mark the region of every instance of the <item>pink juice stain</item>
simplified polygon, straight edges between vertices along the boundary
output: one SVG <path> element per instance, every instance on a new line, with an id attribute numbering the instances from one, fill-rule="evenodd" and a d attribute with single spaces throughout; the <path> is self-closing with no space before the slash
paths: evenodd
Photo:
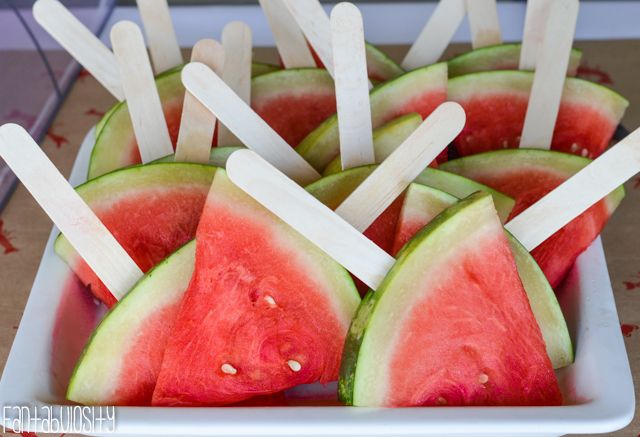
<path id="1" fill-rule="evenodd" d="M 52 390 L 55 395 L 64 398 L 72 373 L 85 345 L 90 337 L 94 329 L 103 316 L 106 308 L 92 297 L 91 293 L 80 282 L 75 275 L 71 274 L 65 284 L 55 318 L 52 340 L 51 361 L 50 365 Z"/>

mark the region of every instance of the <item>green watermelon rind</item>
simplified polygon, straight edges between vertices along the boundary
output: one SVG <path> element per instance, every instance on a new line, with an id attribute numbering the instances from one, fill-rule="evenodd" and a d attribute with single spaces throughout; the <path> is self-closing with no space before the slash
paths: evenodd
<path id="1" fill-rule="evenodd" d="M 208 165 L 222 168 L 226 168 L 226 162 L 232 153 L 238 150 L 245 149 L 241 146 L 225 146 L 223 147 L 215 147 L 211 149 Z M 171 154 L 164 157 L 151 162 L 152 163 L 173 163 L 175 158 L 175 154 Z"/>
<path id="2" fill-rule="evenodd" d="M 502 70 L 473 73 L 453 78 L 448 81 L 448 96 L 451 101 L 463 102 L 472 98 L 480 98 L 484 95 L 490 96 L 496 93 L 506 94 L 510 93 L 528 98 L 533 80 L 534 73 L 523 71 Z M 568 77 L 565 81 L 562 101 L 594 108 L 609 118 L 612 124 L 617 125 L 629 105 L 629 101 L 613 90 L 602 85 L 582 79 Z"/>
<path id="3" fill-rule="evenodd" d="M 104 115 L 97 125 L 94 133 L 96 140 L 90 156 L 87 179 L 91 179 L 120 168 L 129 165 L 130 156 L 121 156 L 128 153 L 127 148 L 132 131 L 130 118 L 126 101 L 116 104 Z M 157 76 L 155 82 L 162 103 L 175 100 L 181 103 L 184 97 L 184 88 L 181 81 L 180 72 L 184 66 L 180 65 Z M 260 73 L 257 77 L 275 71 L 279 71 L 279 67 L 274 65 L 253 63 L 252 70 Z"/>
<path id="4" fill-rule="evenodd" d="M 523 286 L 527 294 L 528 300 L 542 334 L 548 355 L 555 370 L 573 364 L 574 358 L 574 350 L 568 327 L 556 295 L 543 272 L 535 260 L 522 244 L 507 231 L 507 235 Z"/>
<path id="5" fill-rule="evenodd" d="M 565 367 L 573 362 L 574 354 L 573 347 L 567 324 L 557 299 L 556 295 L 538 264 L 530 254 L 510 233 L 506 232 L 510 243 L 515 262 L 533 312 L 542 333 L 546 348 L 554 369 Z M 460 199 L 433 188 L 418 184 L 412 183 L 407 192 L 403 209 L 408 205 L 414 208 L 419 207 L 443 208 L 445 206 L 451 206 Z M 421 198 L 420 204 L 413 196 L 413 204 L 407 203 L 412 195 Z"/>
<path id="6" fill-rule="evenodd" d="M 421 87 L 424 91 L 426 83 L 435 89 L 446 86 L 447 76 L 447 63 L 439 63 L 428 66 L 419 68 L 406 73 L 392 80 L 383 83 L 373 88 L 370 94 L 373 126 L 375 128 L 380 126 L 390 107 L 393 107 L 416 94 L 416 87 Z M 301 142 L 296 149 L 315 169 L 321 172 L 339 153 L 339 143 L 338 136 L 337 113 L 328 118 Z"/>
<path id="7" fill-rule="evenodd" d="M 369 75 L 375 74 L 385 80 L 383 81 L 391 80 L 405 73 L 405 70 L 380 49 L 371 43 L 365 41 L 366 59 Z"/>
<path id="8" fill-rule="evenodd" d="M 251 84 L 251 100 L 252 106 L 259 106 L 263 100 L 269 100 L 275 96 L 281 95 L 284 88 L 287 92 L 287 95 L 298 93 L 305 95 L 316 90 L 318 94 L 330 93 L 333 96 L 335 92 L 333 80 L 329 73 L 324 69 L 312 68 L 291 68 L 293 69 L 279 70 L 264 74 L 252 79 Z"/>
<path id="9" fill-rule="evenodd" d="M 383 125 L 373 130 L 373 144 L 376 163 L 380 163 L 416 129 L 422 122 L 421 116 L 417 113 L 410 113 L 394 119 Z M 325 176 L 342 171 L 341 157 L 338 154 L 326 167 L 323 172 Z"/>
<path id="10" fill-rule="evenodd" d="M 519 63 L 521 44 L 510 43 L 512 44 L 502 44 L 478 48 L 456 56 L 448 61 L 449 77 L 452 78 L 463 75 L 484 71 L 498 70 L 497 66 L 505 64 L 505 59 L 510 60 L 515 66 Z M 579 49 L 572 49 L 567 72 L 567 76 L 575 76 L 581 61 L 582 53 Z"/>
<path id="11" fill-rule="evenodd" d="M 87 343 L 73 371 L 66 394 L 67 399 L 86 405 L 108 405 L 114 402 L 113 388 L 121 378 L 126 377 L 120 374 L 123 363 L 122 351 L 129 351 L 129 347 L 136 338 L 135 334 L 143 327 L 148 317 L 153 315 L 154 311 L 172 304 L 177 303 L 187 288 L 192 275 L 195 263 L 195 240 L 192 240 L 157 265 L 135 284 L 133 288 L 110 310 L 95 329 Z"/>
<path id="12" fill-rule="evenodd" d="M 432 236 L 442 234 L 448 235 L 452 239 L 460 238 L 457 231 L 459 218 L 472 214 L 479 208 L 488 208 L 487 202 L 490 202 L 490 195 L 483 193 L 475 193 L 442 212 L 416 234 L 402 249 L 396 257 L 396 261 L 376 291 L 369 291 L 355 315 L 346 337 L 343 354 L 338 385 L 338 394 L 341 401 L 348 405 L 363 405 L 358 399 L 357 386 L 358 370 L 364 365 L 377 366 L 381 365 L 378 359 L 372 358 L 370 364 L 363 355 L 362 348 L 366 340 L 377 311 L 383 311 L 380 306 L 389 288 L 399 274 L 406 275 L 405 263 L 409 257 L 424 244 L 430 242 Z M 377 384 L 384 384 L 384 381 L 378 381 Z"/>
<path id="13" fill-rule="evenodd" d="M 524 149 L 513 149 L 497 150 L 469 156 L 444 163 L 440 166 L 442 170 L 473 179 L 480 178 L 484 170 L 487 175 L 502 171 L 516 172 L 526 170 L 526 167 L 533 167 L 554 172 L 559 176 L 565 179 L 570 177 L 592 162 L 590 159 L 570 154 L 550 150 Z M 613 213 L 625 196 L 624 186 L 620 186 L 608 195 L 605 199 L 609 214 Z"/>
<path id="14" fill-rule="evenodd" d="M 162 187 L 170 188 L 176 184 L 184 185 L 185 184 L 206 186 L 210 185 L 217 167 L 202 164 L 165 162 L 132 166 L 111 172 L 88 181 L 76 187 L 76 191 L 90 207 L 94 207 L 115 201 L 129 194 L 135 194 L 137 190 Z M 71 267 L 75 266 L 80 256 L 63 234 L 58 234 L 54 244 L 54 252 Z"/>
<path id="15" fill-rule="evenodd" d="M 434 188 L 459 198 L 463 198 L 478 191 L 486 192 L 492 195 L 500 219 L 504 222 L 510 214 L 515 204 L 513 199 L 491 188 L 467 178 L 455 174 L 432 168 L 426 168 L 413 182 Z M 306 189 L 321 201 L 332 208 L 338 207 L 331 202 L 344 200 L 377 166 L 373 164 L 354 168 L 341 172 L 330 174 L 307 186 Z M 342 190 L 337 194 L 332 187 L 337 185 Z"/>

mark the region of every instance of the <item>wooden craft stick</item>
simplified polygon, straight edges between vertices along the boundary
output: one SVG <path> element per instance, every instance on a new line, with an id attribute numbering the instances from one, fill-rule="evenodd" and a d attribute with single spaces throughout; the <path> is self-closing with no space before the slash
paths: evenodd
<path id="1" fill-rule="evenodd" d="M 232 182 L 296 230 L 373 289 L 377 288 L 396 260 L 293 181 L 277 170 L 254 152 L 247 150 L 240 150 L 233 153 L 227 161 L 227 173 Z"/>
<path id="2" fill-rule="evenodd" d="M 209 160 L 216 122 L 216 117 L 189 92 L 185 92 L 182 115 L 176 149 L 175 162 L 191 162 L 207 164 Z M 224 49 L 220 43 L 212 39 L 203 39 L 194 44 L 190 61 L 203 63 L 219 75 L 221 75 L 224 61 Z"/>
<path id="3" fill-rule="evenodd" d="M 266 17 L 273 35 L 280 57 L 285 68 L 315 67 L 316 64 L 303 33 L 298 26 L 283 0 L 258 0 Z"/>
<path id="4" fill-rule="evenodd" d="M 180 65 L 184 62 L 174 29 L 168 5 L 166 0 L 136 0 L 138 8 L 140 14 L 147 40 L 156 75 Z"/>
<path id="5" fill-rule="evenodd" d="M 375 163 L 375 154 L 373 144 L 372 126 L 364 36 L 362 17 L 357 7 L 350 3 L 340 3 L 333 8 L 330 19 L 332 35 L 335 86 L 342 170 Z"/>
<path id="6" fill-rule="evenodd" d="M 329 73 L 333 76 L 333 57 L 331 43 L 331 30 L 329 18 L 318 0 L 284 0 L 288 9 L 317 55 L 320 59 Z"/>
<path id="7" fill-rule="evenodd" d="M 493 45 L 502 44 L 502 40 L 500 27 L 497 10 L 496 0 L 466 0 L 466 6 L 471 33 L 472 45 L 473 49 Z"/>
<path id="8" fill-rule="evenodd" d="M 519 63 L 519 70 L 535 70 L 537 60 L 544 38 L 546 27 L 548 21 L 552 0 L 527 0 L 525 20 Z"/>
<path id="9" fill-rule="evenodd" d="M 227 85 L 246 103 L 250 103 L 251 83 L 252 39 L 251 29 L 244 23 L 239 21 L 234 21 L 225 26 L 222 33 L 222 44 L 226 55 L 222 74 L 222 78 Z M 220 125 L 218 132 L 218 146 L 225 146 L 240 145 L 240 140 L 234 136 L 226 125 Z"/>
<path id="10" fill-rule="evenodd" d="M 147 163 L 173 153 L 173 148 L 151 67 L 142 35 L 137 25 L 129 21 L 121 21 L 114 25 L 111 31 L 111 39 L 113 48 L 120 70 L 120 74 L 134 131 L 143 163 Z"/>
<path id="11" fill-rule="evenodd" d="M 459 104 L 452 102 L 446 102 L 440 106 L 389 156 L 348 196 L 336 210 L 336 213 L 361 232 L 365 231 L 375 220 L 439 154 L 459 133 L 464 126 L 466 117 L 463 109 Z"/>
<path id="12" fill-rule="evenodd" d="M 640 171 L 640 128 L 636 130 L 573 176 L 513 219 L 505 226 L 529 251 L 534 249 L 557 231 L 632 177 Z"/>
<path id="13" fill-rule="evenodd" d="M 579 4 L 578 0 L 554 0 L 551 6 L 544 39 L 538 57 L 522 133 L 519 146 L 523 147 L 548 149 L 551 144 L 553 133 L 562 95 L 565 78 L 569 62 L 570 54 L 577 18 Z"/>
<path id="14" fill-rule="evenodd" d="M 23 128 L 15 124 L 6 124 L 0 127 L 0 155 L 72 245 L 117 299 L 121 299 L 143 275 L 143 273 L 106 227 L 59 172 L 41 149 Z"/>
<path id="15" fill-rule="evenodd" d="M 443 54 L 463 20 L 466 13 L 465 0 L 440 0 L 428 21 L 421 31 L 418 37 L 407 53 L 401 64 L 404 69 L 410 70 L 437 62 Z"/>
<path id="16" fill-rule="evenodd" d="M 218 76 L 205 65 L 198 63 L 190 63 L 182 70 L 182 81 L 186 88 L 242 141 L 244 145 L 258 153 L 273 165 L 300 184 L 306 185 L 320 178 L 320 174 L 292 148 L 258 115 Z"/>
<path id="17" fill-rule="evenodd" d="M 124 92 L 122 88 L 118 66 L 114 54 L 82 23 L 64 6 L 58 0 L 37 0 L 33 6 L 33 14 L 36 21 L 79 63 L 119 101 L 124 100 Z"/>

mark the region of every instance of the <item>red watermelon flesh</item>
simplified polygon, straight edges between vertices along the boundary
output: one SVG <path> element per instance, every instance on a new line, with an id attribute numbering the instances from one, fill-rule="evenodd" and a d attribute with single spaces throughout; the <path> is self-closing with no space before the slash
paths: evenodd
<path id="1" fill-rule="evenodd" d="M 454 142 L 457 151 L 462 156 L 498 149 L 518 147 L 523 126 L 533 73 L 518 71 L 493 71 L 460 76 L 449 81 L 449 98 L 461 104 L 465 110 L 467 117 L 466 125 Z M 599 156 L 609 145 L 616 127 L 623 115 L 628 103 L 624 98 L 603 86 L 580 79 L 567 78 L 552 140 L 551 149 L 591 158 Z"/>
<path id="2" fill-rule="evenodd" d="M 330 75 L 323 69 L 287 69 L 263 75 L 253 79 L 251 100 L 253 109 L 281 136 L 293 147 L 297 146 L 304 138 L 327 118 L 336 112 L 336 102 L 333 82 Z"/>
<path id="3" fill-rule="evenodd" d="M 216 168 L 199 164 L 162 163 L 128 168 L 92 180 L 78 187 L 78 192 L 142 270 L 147 271 L 194 237 L 202 209 Z M 55 250 L 67 263 L 84 284 L 88 286 L 96 297 L 109 306 L 116 304 L 116 299 L 72 247 L 62 234 L 56 241 Z"/>
<path id="4" fill-rule="evenodd" d="M 548 193 L 589 163 L 589 159 L 550 151 L 527 149 L 496 151 L 455 160 L 445 164 L 443 170 L 450 171 L 474 179 L 514 198 L 516 203 L 510 217 L 514 217 Z M 600 233 L 624 195 L 623 189 L 619 189 L 593 206 L 557 232 L 535 249 L 531 253 L 543 271 L 553 288 L 559 286 L 578 256 L 587 248 Z"/>
<path id="5" fill-rule="evenodd" d="M 225 405 L 260 395 L 269 395 L 300 384 L 337 380 L 341 351 L 348 324 L 360 300 L 346 271 L 314 246 L 242 192 L 229 181 L 223 171 L 218 170 L 196 236 L 197 247 L 195 271 L 182 303 L 167 346 L 153 397 L 153 405 Z"/>
<path id="6" fill-rule="evenodd" d="M 352 324 L 345 346 L 339 391 L 342 399 L 349 404 L 360 406 L 387 407 L 428 406 L 561 405 L 562 396 L 540 332 L 518 274 L 508 241 L 488 195 L 477 193 L 443 212 L 402 250 L 397 261 L 377 291 L 365 300 Z"/>

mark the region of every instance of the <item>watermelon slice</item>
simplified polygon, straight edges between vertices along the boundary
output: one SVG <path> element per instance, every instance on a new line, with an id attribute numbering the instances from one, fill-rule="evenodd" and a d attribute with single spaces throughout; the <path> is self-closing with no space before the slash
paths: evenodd
<path id="1" fill-rule="evenodd" d="M 472 50 L 457 56 L 448 61 L 449 77 L 451 78 L 467 74 L 485 71 L 502 70 L 518 70 L 521 47 L 521 44 L 502 44 L 500 45 L 488 46 Z M 567 76 L 576 76 L 582 57 L 582 52 L 576 49 L 572 49 L 567 72 Z"/>
<path id="2" fill-rule="evenodd" d="M 150 404 L 162 360 L 163 353 L 184 292 L 187 288 L 193 272 L 195 259 L 195 240 L 178 250 L 147 273 L 123 299 L 113 307 L 95 330 L 74 370 L 67 391 L 67 399 L 86 405 L 127 405 L 141 406 Z"/>
<path id="3" fill-rule="evenodd" d="M 371 91 L 370 98 L 373 127 L 376 128 L 402 115 L 417 112 L 424 118 L 430 114 L 435 108 L 446 100 L 447 94 L 447 67 L 445 62 L 414 70 L 376 87 Z M 337 120 L 335 113 L 307 136 L 297 147 L 297 151 L 317 170 L 322 172 L 339 153 L 339 144 Z"/>
<path id="4" fill-rule="evenodd" d="M 163 259 L 194 237 L 200 216 L 216 167 L 205 165 L 181 163 L 159 163 L 127 168 L 92 180 L 76 188 L 78 192 L 142 270 L 146 272 Z M 114 297 L 74 249 L 63 235 L 59 235 L 54 246 L 56 252 L 98 299 L 111 307 L 116 301 Z"/>
<path id="5" fill-rule="evenodd" d="M 306 136 L 331 115 L 336 112 L 336 104 L 333 80 L 326 70 L 310 68 L 283 70 L 257 77 L 252 82 L 251 99 L 252 107 L 263 119 L 293 147 L 297 146 Z"/>
<path id="6" fill-rule="evenodd" d="M 461 157 L 490 150 L 518 147 L 534 73 L 518 71 L 492 71 L 460 76 L 449 81 L 449 99 L 460 103 L 465 110 L 467 117 L 466 125 L 454 142 L 456 148 Z M 600 85 L 577 78 L 567 78 L 551 145 L 552 149 L 592 158 L 599 156 L 609 144 L 614 132 L 628 105 L 628 101 L 613 91 Z"/>
<path id="7" fill-rule="evenodd" d="M 217 170 L 196 236 L 196 262 L 193 277 L 185 295 L 168 341 L 152 401 L 156 405 L 225 405 L 258 395 L 271 394 L 300 384 L 337 380 L 342 347 L 350 321 L 360 301 L 352 281 L 346 271 L 312 244 L 232 184 L 223 170 Z"/>
<path id="8" fill-rule="evenodd" d="M 311 69 L 281 70 L 265 73 L 260 69 L 261 74 L 252 79 L 252 101 L 258 113 L 291 143 L 295 145 L 302 138 L 336 110 L 333 83 L 325 70 Z M 88 177 L 90 179 L 114 170 L 141 162 L 126 102 L 122 102 L 110 111 L 103 122 L 90 158 Z M 181 68 L 177 68 L 158 77 L 156 81 L 170 133 L 174 144 L 177 139 L 184 95 L 184 90 L 180 77 Z M 307 99 L 302 95 L 308 93 Z"/>
<path id="9" fill-rule="evenodd" d="M 349 405 L 380 407 L 432 406 L 561 405 L 562 396 L 540 332 L 519 277 L 509 244 L 488 193 L 477 193 L 446 210 L 415 236 L 403 250 L 382 284 L 363 301 L 351 326 L 344 349 L 339 386 L 340 398 Z"/>
<path id="10" fill-rule="evenodd" d="M 534 149 L 516 149 L 490 152 L 454 160 L 442 166 L 446 170 L 472 179 L 512 196 L 517 202 L 510 217 L 515 216 L 584 167 L 589 163 L 589 159 L 557 152 Z M 624 188 L 620 187 L 556 233 L 533 251 L 532 254 L 544 272 L 553 288 L 559 285 L 577 258 L 592 242 L 598 235 L 624 196 Z"/>
<path id="11" fill-rule="evenodd" d="M 380 163 L 390 155 L 422 122 L 421 116 L 416 113 L 411 113 L 399 117 L 373 130 L 373 141 L 376 163 Z M 340 154 L 335 159 L 330 162 L 324 170 L 323 174 L 328 175 L 342 171 L 342 166 Z"/>
<path id="12" fill-rule="evenodd" d="M 553 290 L 540 268 L 530 254 L 519 242 L 509 235 L 511 247 L 515 262 L 532 310 L 540 328 L 546 347 L 547 352 L 554 368 L 561 368 L 573 363 L 573 349 L 567 325 Z M 392 254 L 395 256 L 406 243 L 435 217 L 447 208 L 454 205 L 458 199 L 442 191 L 414 183 L 407 190 L 397 226 Z"/>

